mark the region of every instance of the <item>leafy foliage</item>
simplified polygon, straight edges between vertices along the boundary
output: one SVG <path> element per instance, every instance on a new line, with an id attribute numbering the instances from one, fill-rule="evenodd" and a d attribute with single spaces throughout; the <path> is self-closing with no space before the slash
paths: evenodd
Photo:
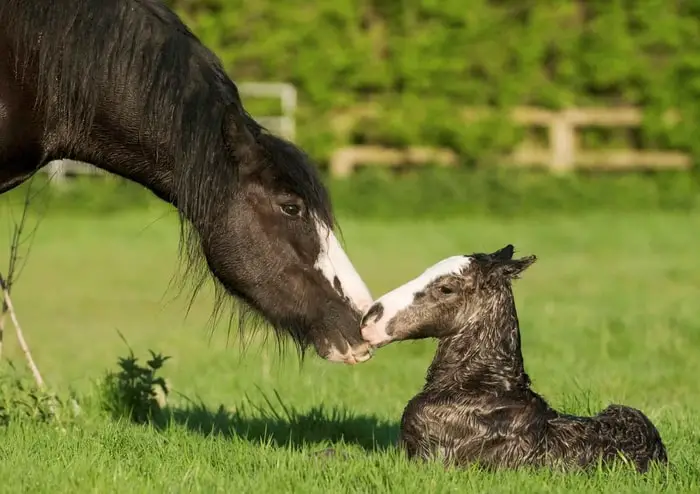
<path id="1" fill-rule="evenodd" d="M 38 388 L 31 378 L 19 372 L 9 361 L 7 364 L 3 364 L 0 373 L 0 426 L 5 426 L 14 421 L 28 419 L 40 422 L 51 422 L 56 416 L 54 407 L 63 405 L 58 398 L 49 393 Z"/>
<path id="2" fill-rule="evenodd" d="M 384 219 L 440 219 L 488 214 L 521 217 L 532 215 L 568 213 L 643 211 L 693 211 L 700 208 L 700 181 L 685 172 L 633 173 L 596 173 L 557 176 L 550 173 L 507 169 L 491 170 L 445 169 L 426 169 L 414 170 L 398 178 L 386 170 L 365 169 L 349 180 L 332 181 L 330 185 L 335 208 L 345 217 Z"/>
<path id="3" fill-rule="evenodd" d="M 583 140 L 592 147 L 620 141 L 641 147 L 690 149 L 697 157 L 700 145 L 695 137 L 700 114 L 700 8 L 696 2 L 670 2 L 659 0 L 473 0 L 467 4 L 461 0 L 408 0 L 396 3 L 377 0 L 323 0 L 315 2 L 260 0 L 252 3 L 239 0 L 169 0 L 196 34 L 220 56 L 235 80 L 284 80 L 295 84 L 300 92 L 299 143 L 319 159 L 326 159 L 333 148 L 351 143 L 420 144 L 447 146 L 457 150 L 470 161 L 484 161 L 496 150 L 514 143 L 520 132 L 500 117 L 477 124 L 467 124 L 460 113 L 460 107 L 490 105 L 501 109 L 515 105 L 533 105 L 556 109 L 573 105 L 639 105 L 647 116 L 640 132 L 589 130 Z M 680 109 L 683 125 L 670 125 L 661 116 L 670 107 Z M 246 102 L 255 111 L 255 102 Z"/>
<path id="4" fill-rule="evenodd" d="M 161 409 L 158 397 L 160 392 L 167 396 L 169 390 L 167 384 L 163 378 L 156 375 L 166 361 L 170 358 L 150 351 L 152 358 L 146 362 L 145 366 L 140 364 L 131 350 L 128 357 L 120 357 L 118 361 L 119 372 L 108 372 L 102 386 L 102 402 L 103 408 L 116 418 L 128 418 L 137 423 L 146 423 L 152 420 Z"/>

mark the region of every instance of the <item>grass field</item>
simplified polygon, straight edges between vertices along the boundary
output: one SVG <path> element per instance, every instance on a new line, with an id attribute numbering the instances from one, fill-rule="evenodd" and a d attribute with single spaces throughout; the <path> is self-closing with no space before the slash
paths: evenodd
<path id="1" fill-rule="evenodd" d="M 205 292 L 185 318 L 186 300 L 167 288 L 176 267 L 177 225 L 174 216 L 158 210 L 101 217 L 56 215 L 44 219 L 37 233 L 31 257 L 15 289 L 14 302 L 37 361 L 50 385 L 62 393 L 74 388 L 84 414 L 60 427 L 24 419 L 0 428 L 0 492 L 559 492 L 697 492 L 700 487 L 700 345 L 698 236 L 700 217 L 680 214 L 552 216 L 523 219 L 473 217 L 439 223 L 341 222 L 349 253 L 376 296 L 414 276 L 435 261 L 452 254 L 495 249 L 512 242 L 521 254 L 537 253 L 539 260 L 516 285 L 526 366 L 536 388 L 556 406 L 578 413 L 594 412 L 612 401 L 642 408 L 659 427 L 674 468 L 642 477 L 623 470 L 572 475 L 526 472 L 445 471 L 437 465 L 408 464 L 393 447 L 403 406 L 420 387 L 434 348 L 434 342 L 401 343 L 381 350 L 370 362 L 354 367 L 330 364 L 311 356 L 301 364 L 292 350 L 280 359 L 273 344 L 252 346 L 244 354 L 223 327 L 207 333 L 210 302 Z M 171 422 L 163 429 L 117 421 L 99 413 L 94 404 L 94 381 L 116 366 L 117 358 L 129 352 L 116 331 L 122 332 L 138 357 L 146 358 L 148 348 L 172 356 L 162 372 L 176 391 L 170 396 Z M 6 334 L 5 351 L 17 366 L 23 363 L 12 331 Z M 5 263 L 8 242 L 5 228 L 0 237 L 0 259 Z M 317 454 L 331 445 L 336 456 Z"/>

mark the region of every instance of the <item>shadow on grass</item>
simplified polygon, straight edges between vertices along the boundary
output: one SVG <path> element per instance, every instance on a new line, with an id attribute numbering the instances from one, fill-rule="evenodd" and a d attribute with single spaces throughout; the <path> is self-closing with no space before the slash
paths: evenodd
<path id="1" fill-rule="evenodd" d="M 189 431 L 205 435 L 221 435 L 225 437 L 236 437 L 257 443 L 269 443 L 278 446 L 290 446 L 299 448 L 303 446 L 340 443 L 357 445 L 368 451 L 382 451 L 393 448 L 398 437 L 399 423 L 382 421 L 373 416 L 358 415 L 343 409 L 318 406 L 302 412 L 285 405 L 276 394 L 279 406 L 275 406 L 265 397 L 265 406 L 255 405 L 249 400 L 232 411 L 221 406 L 214 410 L 201 403 L 192 403 L 186 407 L 169 406 L 163 409 L 162 426 L 176 424 L 186 427 Z"/>
<path id="2" fill-rule="evenodd" d="M 150 351 L 152 358 L 141 365 L 129 347 L 129 356 L 118 359 L 119 372 L 109 372 L 101 385 L 100 394 L 102 408 L 111 413 L 113 417 L 126 418 L 136 423 L 149 423 L 160 430 L 176 424 L 198 434 L 241 438 L 251 442 L 281 446 L 301 447 L 315 444 L 341 443 L 357 445 L 368 451 L 387 450 L 395 444 L 398 434 L 398 424 L 379 420 L 373 416 L 357 415 L 345 409 L 320 406 L 302 412 L 285 404 L 277 392 L 273 391 L 277 403 L 273 403 L 258 387 L 262 400 L 253 401 L 247 395 L 245 401 L 233 409 L 226 410 L 222 405 L 213 410 L 200 401 L 196 402 L 181 393 L 176 393 L 189 402 L 183 407 L 172 402 L 166 405 L 169 389 L 164 379 L 157 374 L 169 357 Z"/>

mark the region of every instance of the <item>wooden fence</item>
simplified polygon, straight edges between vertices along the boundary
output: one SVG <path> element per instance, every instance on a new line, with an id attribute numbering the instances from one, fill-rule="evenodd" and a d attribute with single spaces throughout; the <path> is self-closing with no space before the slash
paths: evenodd
<path id="1" fill-rule="evenodd" d="M 688 154 L 673 151 L 618 149 L 594 150 L 581 150 L 577 132 L 581 127 L 626 128 L 640 127 L 643 119 L 643 112 L 637 108 L 573 108 L 560 111 L 554 111 L 530 107 L 517 107 L 512 110 L 509 117 L 517 125 L 527 127 L 545 127 L 548 131 L 548 148 L 534 147 L 525 142 L 519 144 L 511 154 L 501 157 L 504 164 L 523 167 L 545 167 L 555 172 L 566 172 L 577 168 L 614 169 L 652 168 L 663 169 L 687 169 L 693 165 Z M 331 157 L 330 172 L 335 177 L 348 177 L 359 165 L 396 166 L 406 164 L 432 164 L 442 166 L 452 166 L 459 162 L 459 155 L 448 149 L 417 147 L 395 149 L 372 146 L 351 146 L 336 150 Z M 347 132 L 359 118 L 376 116 L 376 110 L 366 107 L 348 116 L 339 116 L 335 125 L 337 132 Z M 465 123 L 473 122 L 492 113 L 489 109 L 466 108 L 463 112 Z M 668 126 L 680 123 L 677 112 L 668 111 L 663 117 Z"/>
<path id="2" fill-rule="evenodd" d="M 673 151 L 621 149 L 582 150 L 579 141 L 578 130 L 585 127 L 620 128 L 632 128 L 641 126 L 643 114 L 640 109 L 631 107 L 613 108 L 573 108 L 560 111 L 553 111 L 531 107 L 516 107 L 510 113 L 509 118 L 518 126 L 546 128 L 548 132 L 548 147 L 535 147 L 524 141 L 516 146 L 513 152 L 501 158 L 502 164 L 521 167 L 545 167 L 554 172 L 564 172 L 579 168 L 610 170 L 647 168 L 666 169 L 689 169 L 692 165 L 691 157 L 684 153 Z M 336 177 L 347 177 L 361 165 L 379 166 L 420 165 L 454 166 L 459 163 L 459 157 L 453 150 L 418 146 L 398 149 L 378 146 L 351 146 L 336 149 L 330 160 L 330 174 Z M 283 115 L 279 117 L 256 117 L 269 119 L 272 129 L 294 140 L 294 112 L 296 105 L 296 93 L 287 85 L 266 85 L 253 83 L 242 87 L 242 93 L 248 93 L 251 97 L 276 96 L 283 99 Z M 347 134 L 362 117 L 376 118 L 379 113 L 377 108 L 368 106 L 339 114 L 333 121 L 333 130 L 340 135 Z M 98 169 L 88 164 L 67 160 L 51 162 L 45 169 L 58 182 L 68 173 L 100 173 Z M 462 113 L 466 125 L 492 114 L 491 109 L 465 108 Z M 667 125 L 678 125 L 680 121 L 676 111 L 667 111 L 664 118 Z"/>

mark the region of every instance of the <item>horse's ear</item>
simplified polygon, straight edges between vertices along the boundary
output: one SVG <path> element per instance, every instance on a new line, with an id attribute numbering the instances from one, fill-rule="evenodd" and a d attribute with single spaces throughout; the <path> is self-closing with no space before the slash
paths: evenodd
<path id="1" fill-rule="evenodd" d="M 534 263 L 537 259 L 537 257 L 533 255 L 517 259 L 504 259 L 499 262 L 494 262 L 489 274 L 492 277 L 515 279 L 519 277 L 521 273 Z"/>
<path id="2" fill-rule="evenodd" d="M 509 244 L 504 247 L 498 250 L 491 254 L 491 257 L 495 258 L 495 259 L 504 261 L 507 260 L 511 260 L 514 254 L 514 246 L 511 244 Z"/>
<path id="3" fill-rule="evenodd" d="M 246 124 L 247 116 L 242 111 L 240 105 L 232 103 L 225 108 L 222 126 L 222 131 L 225 142 L 229 150 L 236 158 L 240 165 L 244 166 L 252 162 L 257 143 L 254 135 L 250 129 Z"/>

